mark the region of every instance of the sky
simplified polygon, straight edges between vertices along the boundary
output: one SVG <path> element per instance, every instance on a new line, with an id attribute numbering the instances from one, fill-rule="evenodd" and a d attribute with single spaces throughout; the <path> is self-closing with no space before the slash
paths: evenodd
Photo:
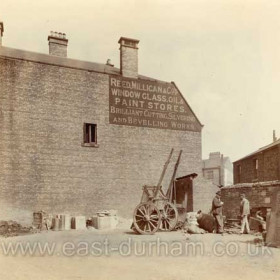
<path id="1" fill-rule="evenodd" d="M 280 0 L 266 0 L 121 0 L 40 0 L 0 0 L 0 21 L 4 22 L 3 46 L 43 53 L 48 53 L 47 37 L 51 31 L 64 32 L 69 40 L 68 49 L 68 57 L 81 60 L 105 63 L 109 57 L 114 65 L 119 68 L 119 49 L 118 40 L 122 36 L 140 40 L 139 47 L 139 74 L 169 82 L 174 81 L 203 125 L 202 136 L 202 158 L 208 158 L 210 152 L 220 151 L 224 156 L 228 156 L 234 161 L 272 142 L 273 129 L 277 131 L 275 136 L 280 137 L 280 120 L 279 116 L 280 98 Z"/>

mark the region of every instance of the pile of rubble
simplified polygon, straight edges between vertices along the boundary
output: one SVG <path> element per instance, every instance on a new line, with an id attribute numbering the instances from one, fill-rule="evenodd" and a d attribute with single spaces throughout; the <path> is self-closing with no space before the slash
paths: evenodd
<path id="1" fill-rule="evenodd" d="M 226 222 L 224 226 L 224 231 L 229 234 L 238 234 L 240 233 L 241 227 L 239 223 L 235 222 Z"/>
<path id="2" fill-rule="evenodd" d="M 0 220 L 0 236 L 9 237 L 28 234 L 37 233 L 43 230 L 55 230 L 53 231 L 69 230 L 73 229 L 78 230 L 84 230 L 88 229 L 93 230 L 107 230 L 116 229 L 118 225 L 118 227 L 122 227 L 126 226 L 128 222 L 124 219 L 120 220 L 117 214 L 117 210 L 105 210 L 99 211 L 93 216 L 88 218 L 85 216 L 73 216 L 69 214 L 61 214 L 57 215 L 49 214 L 41 210 L 41 211 L 33 213 L 33 220 L 32 225 L 24 226 L 17 222 L 12 220 L 7 221 L 3 220 Z"/>
<path id="3" fill-rule="evenodd" d="M 18 223 L 14 221 L 0 221 L 0 236 L 8 237 L 22 235 L 27 234 L 34 233 L 34 231 L 33 227 L 25 227 Z"/>

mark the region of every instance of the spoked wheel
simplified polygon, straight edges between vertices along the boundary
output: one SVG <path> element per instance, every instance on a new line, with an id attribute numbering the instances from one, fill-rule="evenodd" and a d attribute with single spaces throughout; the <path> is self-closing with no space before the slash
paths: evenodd
<path id="1" fill-rule="evenodd" d="M 133 220 L 134 222 L 134 226 L 138 233 L 143 234 L 153 234 L 159 229 L 161 217 L 160 212 L 156 206 L 152 203 L 140 203 L 136 208 L 134 212 Z"/>
<path id="2" fill-rule="evenodd" d="M 171 203 L 167 202 L 164 207 L 161 214 L 162 214 L 161 221 L 160 229 L 163 231 L 172 231 L 176 226 L 178 219 L 178 212 L 176 207 Z"/>

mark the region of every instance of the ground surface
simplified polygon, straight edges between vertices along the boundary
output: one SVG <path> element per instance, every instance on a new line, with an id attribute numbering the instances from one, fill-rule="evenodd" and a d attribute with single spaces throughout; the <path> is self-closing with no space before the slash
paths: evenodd
<path id="1" fill-rule="evenodd" d="M 280 265 L 280 249 L 263 247 L 255 244 L 254 240 L 257 236 L 247 235 L 224 234 L 224 236 L 212 234 L 196 235 L 185 235 L 181 232 L 157 233 L 152 236 L 135 235 L 130 230 L 120 229 L 113 231 L 103 231 L 89 230 L 81 231 L 45 232 L 36 234 L 0 239 L 0 279 L 38 279 L 42 280 L 87 279 L 157 279 L 165 280 L 180 279 L 188 280 L 195 279 L 201 280 L 206 279 L 279 279 Z M 7 252 L 9 244 L 15 247 L 18 243 L 25 247 L 27 243 L 36 251 L 25 254 L 20 250 L 15 254 Z M 53 250 L 49 254 L 40 252 L 38 244 L 43 247 L 47 242 Z"/>

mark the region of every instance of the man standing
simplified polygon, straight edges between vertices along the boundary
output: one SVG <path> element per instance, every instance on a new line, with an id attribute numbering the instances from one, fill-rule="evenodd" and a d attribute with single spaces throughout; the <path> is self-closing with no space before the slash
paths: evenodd
<path id="1" fill-rule="evenodd" d="M 224 203 L 221 200 L 221 191 L 218 191 L 212 202 L 212 208 L 211 212 L 214 216 L 216 221 L 216 232 L 219 233 L 223 233 L 223 220 L 222 211 L 222 207 Z"/>
<path id="2" fill-rule="evenodd" d="M 241 222 L 241 229 L 240 234 L 243 234 L 244 232 L 244 228 L 246 228 L 246 232 L 248 235 L 250 231 L 248 219 L 248 215 L 250 214 L 250 205 L 249 201 L 245 198 L 245 194 L 241 194 L 240 196 L 241 200 L 240 208 Z"/>

